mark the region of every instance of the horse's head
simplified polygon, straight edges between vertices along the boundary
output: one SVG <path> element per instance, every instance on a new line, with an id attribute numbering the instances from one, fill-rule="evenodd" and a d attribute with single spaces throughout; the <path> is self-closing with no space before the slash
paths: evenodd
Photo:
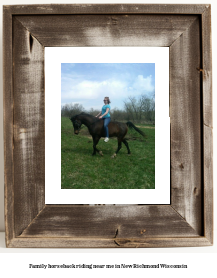
<path id="1" fill-rule="evenodd" d="M 78 115 L 71 117 L 70 119 L 73 125 L 74 129 L 74 132 L 77 136 L 79 134 L 79 130 L 80 130 L 82 124 L 80 119 L 79 119 Z"/>

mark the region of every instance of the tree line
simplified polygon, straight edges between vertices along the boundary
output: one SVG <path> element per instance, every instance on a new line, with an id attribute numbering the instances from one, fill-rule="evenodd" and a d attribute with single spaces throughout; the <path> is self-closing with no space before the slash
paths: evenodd
<path id="1" fill-rule="evenodd" d="M 146 95 L 142 95 L 138 98 L 132 97 L 128 97 L 124 102 L 124 109 L 115 108 L 111 109 L 111 116 L 112 120 L 123 121 L 131 121 L 139 123 L 141 122 L 145 122 L 154 124 L 155 122 L 155 101 L 154 97 L 149 99 Z M 101 111 L 96 109 L 90 108 L 92 109 L 86 110 L 81 104 L 77 103 L 74 103 L 76 104 L 66 104 L 61 107 L 61 116 L 64 117 L 69 117 L 73 116 L 82 112 L 85 112 L 94 116 L 95 116 Z"/>

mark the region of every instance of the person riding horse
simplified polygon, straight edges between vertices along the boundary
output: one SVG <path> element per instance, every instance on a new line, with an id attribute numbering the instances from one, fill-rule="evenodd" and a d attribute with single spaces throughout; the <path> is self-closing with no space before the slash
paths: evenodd
<path id="1" fill-rule="evenodd" d="M 70 119 L 73 125 L 75 134 L 78 135 L 82 124 L 84 124 L 88 129 L 93 139 L 93 154 L 91 155 L 96 155 L 97 151 L 102 157 L 103 155 L 102 151 L 98 150 L 97 147 L 96 147 L 101 137 L 105 137 L 106 133 L 103 120 L 99 119 L 97 119 L 93 116 L 83 112 L 81 114 L 73 116 Z M 111 121 L 109 125 L 109 136 L 112 137 L 117 137 L 118 141 L 118 147 L 116 151 L 112 156 L 112 158 L 116 157 L 117 154 L 121 148 L 123 142 L 127 149 L 129 155 L 131 153 L 127 142 L 125 138 L 125 134 L 126 135 L 128 131 L 128 127 L 134 129 L 144 137 L 146 136 L 145 133 L 138 128 L 131 122 L 123 123 L 116 121 Z"/>
<path id="2" fill-rule="evenodd" d="M 105 138 L 104 142 L 108 142 L 109 140 L 109 135 L 108 124 L 109 124 L 111 120 L 110 116 L 110 112 L 109 114 L 111 108 L 110 107 L 109 102 L 110 104 L 110 100 L 109 97 L 105 97 L 103 101 L 104 101 L 104 106 L 103 104 L 102 110 L 96 117 L 100 116 L 99 117 L 100 120 L 102 118 L 104 121 L 104 126 L 106 138 Z"/>

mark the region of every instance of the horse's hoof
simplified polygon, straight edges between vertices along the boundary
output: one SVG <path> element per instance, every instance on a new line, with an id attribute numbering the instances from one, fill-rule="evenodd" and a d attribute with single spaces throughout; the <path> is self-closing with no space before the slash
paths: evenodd
<path id="1" fill-rule="evenodd" d="M 112 155 L 111 158 L 115 158 L 116 157 L 116 153 Z"/>
<path id="2" fill-rule="evenodd" d="M 102 157 L 103 155 L 102 151 L 99 151 L 99 153 Z"/>

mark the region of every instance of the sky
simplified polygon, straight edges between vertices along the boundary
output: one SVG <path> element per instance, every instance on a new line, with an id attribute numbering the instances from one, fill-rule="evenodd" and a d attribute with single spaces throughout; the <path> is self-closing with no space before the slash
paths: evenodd
<path id="1" fill-rule="evenodd" d="M 153 97 L 155 90 L 155 64 L 153 63 L 107 63 L 61 63 L 61 105 L 78 103 L 83 105 L 86 111 L 91 108 L 100 110 L 104 103 L 103 102 L 104 97 L 109 97 L 111 102 L 111 109 L 113 108 L 124 109 L 124 101 L 126 101 L 128 97 L 138 97 L 145 94 L 148 97 Z"/>

